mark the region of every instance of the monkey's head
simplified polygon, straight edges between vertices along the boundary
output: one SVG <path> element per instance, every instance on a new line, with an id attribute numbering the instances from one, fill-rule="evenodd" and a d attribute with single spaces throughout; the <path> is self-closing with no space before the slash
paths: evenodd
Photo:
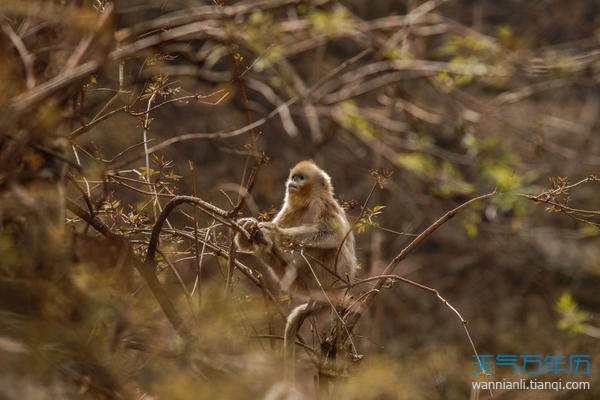
<path id="1" fill-rule="evenodd" d="M 286 192 L 289 197 L 298 199 L 302 198 L 306 199 L 313 198 L 320 195 L 333 195 L 333 189 L 330 176 L 320 168 L 311 160 L 300 162 L 291 169 L 286 185 Z"/>

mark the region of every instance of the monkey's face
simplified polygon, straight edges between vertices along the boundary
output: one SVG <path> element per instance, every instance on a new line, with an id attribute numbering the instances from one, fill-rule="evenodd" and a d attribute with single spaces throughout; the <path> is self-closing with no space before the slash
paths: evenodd
<path id="1" fill-rule="evenodd" d="M 307 199 L 324 192 L 332 194 L 332 189 L 329 176 L 312 161 L 302 161 L 295 166 L 290 172 L 286 185 L 287 193 L 296 199 Z"/>
<path id="2" fill-rule="evenodd" d="M 287 189 L 289 193 L 301 193 L 306 192 L 309 187 L 310 189 L 310 182 L 309 175 L 304 171 L 296 171 L 292 170 L 288 179 L 287 184 Z"/>

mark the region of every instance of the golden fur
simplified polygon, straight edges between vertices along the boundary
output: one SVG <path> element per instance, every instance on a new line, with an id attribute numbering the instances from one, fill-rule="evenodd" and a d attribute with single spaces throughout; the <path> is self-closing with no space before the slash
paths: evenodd
<path id="1" fill-rule="evenodd" d="M 274 247 L 281 251 L 288 261 L 283 282 L 283 287 L 288 287 L 297 275 L 303 289 L 314 289 L 318 287 L 310 267 L 325 288 L 341 284 L 341 280 L 353 279 L 356 272 L 355 242 L 349 223 L 344 211 L 335 199 L 330 177 L 312 161 L 302 161 L 292 168 L 287 181 L 284 202 L 281 209 L 271 222 L 257 224 L 267 244 L 258 245 L 246 243 L 238 237 L 236 241 L 241 249 L 251 249 L 267 264 L 275 262 L 272 255 Z M 255 220 L 244 220 L 247 226 L 255 224 Z M 297 253 L 302 251 L 311 266 Z M 339 248 L 339 254 L 337 266 L 335 262 Z M 270 266 L 277 270 L 276 266 Z"/>

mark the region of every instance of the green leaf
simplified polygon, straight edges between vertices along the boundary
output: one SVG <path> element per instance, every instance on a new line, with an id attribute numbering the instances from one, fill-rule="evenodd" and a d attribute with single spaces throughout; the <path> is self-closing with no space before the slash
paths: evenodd
<path id="1" fill-rule="evenodd" d="M 569 292 L 564 292 L 557 300 L 555 307 L 560 316 L 560 320 L 558 322 L 559 329 L 567 331 L 574 334 L 576 333 L 580 333 L 584 330 L 585 324 L 589 319 L 589 314 L 579 308 L 573 297 Z"/>

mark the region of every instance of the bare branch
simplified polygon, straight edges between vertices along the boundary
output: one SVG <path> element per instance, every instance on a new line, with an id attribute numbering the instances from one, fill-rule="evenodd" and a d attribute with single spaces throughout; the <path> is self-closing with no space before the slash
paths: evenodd
<path id="1" fill-rule="evenodd" d="M 3 31 L 10 39 L 17 50 L 19 55 L 20 56 L 24 66 L 26 74 L 26 84 L 28 89 L 33 89 L 36 84 L 35 76 L 33 68 L 35 57 L 28 50 L 20 36 L 16 33 L 8 23 L 1 23 L 0 27 Z"/>
<path id="2" fill-rule="evenodd" d="M 188 341 L 194 341 L 193 337 L 190 331 L 185 325 L 184 321 L 171 301 L 159 282 L 155 274 L 155 268 L 154 259 L 148 261 L 144 264 L 139 261 L 134 254 L 125 238 L 112 232 L 101 220 L 85 211 L 70 199 L 67 199 L 67 209 L 85 221 L 109 240 L 114 242 L 127 251 L 127 260 L 132 263 L 145 280 L 168 320 L 181 337 Z"/>

